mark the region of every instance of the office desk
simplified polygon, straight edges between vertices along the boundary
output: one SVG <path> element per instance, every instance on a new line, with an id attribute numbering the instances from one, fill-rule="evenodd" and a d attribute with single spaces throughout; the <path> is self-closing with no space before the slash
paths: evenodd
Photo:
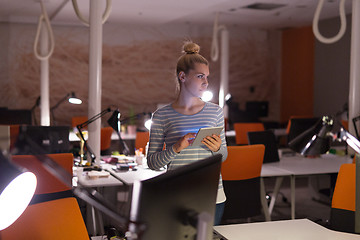
<path id="1" fill-rule="evenodd" d="M 131 134 L 121 133 L 121 138 L 124 140 L 135 140 L 136 136 L 136 134 Z M 71 142 L 80 141 L 80 138 L 76 136 L 76 133 L 72 131 L 70 132 L 69 133 L 69 141 Z M 111 139 L 114 140 L 119 140 L 119 138 L 116 132 L 113 132 L 111 136 Z M 84 137 L 86 141 L 88 137 L 86 133 L 86 137 L 85 135 Z M 88 131 L 84 131 L 82 132 L 86 132 Z"/>
<path id="2" fill-rule="evenodd" d="M 101 167 L 110 171 L 118 177 L 124 182 L 129 185 L 133 184 L 137 180 L 141 181 L 160 175 L 166 171 L 156 171 L 145 168 L 141 166 L 137 166 L 137 170 L 135 171 L 131 170 L 127 171 L 116 172 L 112 169 L 113 165 L 107 164 L 102 164 Z M 109 177 L 102 177 L 94 179 L 90 179 L 87 177 L 85 172 L 80 176 L 78 176 L 77 181 L 84 187 L 102 187 L 119 186 L 124 184 L 117 179 L 110 175 Z"/>
<path id="3" fill-rule="evenodd" d="M 240 224 L 215 226 L 214 229 L 229 240 L 249 239 L 254 240 L 261 240 L 265 239 L 270 240 L 287 240 L 291 239 L 302 240 L 355 240 L 360 239 L 360 235 L 346 233 L 330 230 L 307 219 L 299 219 L 295 220 L 278 221 L 257 223 Z"/>
<path id="4" fill-rule="evenodd" d="M 141 166 L 137 166 L 137 170 L 135 171 L 130 170 L 128 171 L 115 172 L 112 168 L 114 165 L 104 163 L 100 166 L 104 169 L 107 169 L 121 179 L 121 181 L 112 176 L 95 178 L 96 179 L 89 179 L 86 174 L 86 172 L 82 172 L 82 174 L 73 178 L 73 184 L 76 188 L 78 182 L 82 187 L 91 188 L 96 188 L 99 192 L 101 187 L 107 187 L 120 186 L 124 185 L 123 182 L 127 185 L 131 185 L 137 180 L 145 180 L 159 175 L 165 172 L 165 170 L 161 171 L 155 171 L 145 168 Z M 89 212 L 87 218 L 87 225 L 93 229 L 88 229 L 89 233 L 93 235 L 97 235 L 98 234 L 103 235 L 103 226 L 102 217 L 100 213 L 95 209 L 91 206 L 87 206 Z M 75 174 L 79 173 L 75 167 L 74 169 Z"/>
<path id="5" fill-rule="evenodd" d="M 274 133 L 274 134 L 276 137 L 285 136 L 287 135 L 286 130 L 286 128 L 280 128 L 278 129 L 271 129 Z M 225 136 L 228 137 L 235 137 L 236 133 L 235 134 L 235 130 L 229 130 L 225 132 Z"/>
<path id="6" fill-rule="evenodd" d="M 330 154 L 324 154 L 319 157 L 313 158 L 309 158 L 298 155 L 286 157 L 281 157 L 279 162 L 267 163 L 263 164 L 261 175 L 261 177 L 277 177 L 274 188 L 273 196 L 270 203 L 269 207 L 269 211 L 270 215 L 274 206 L 276 198 L 282 183 L 283 177 L 288 176 L 290 177 L 291 196 L 291 218 L 295 220 L 295 181 L 296 177 L 336 173 L 339 171 L 341 165 L 345 163 L 351 163 L 352 159 L 348 156 L 341 156 Z"/>

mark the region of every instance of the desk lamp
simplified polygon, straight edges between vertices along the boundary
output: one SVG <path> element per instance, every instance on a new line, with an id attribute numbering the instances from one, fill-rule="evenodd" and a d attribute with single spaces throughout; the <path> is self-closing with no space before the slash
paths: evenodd
<path id="1" fill-rule="evenodd" d="M 95 161 L 96 157 L 92 150 L 91 149 L 87 144 L 82 132 L 82 128 L 86 127 L 87 126 L 93 122 L 107 113 L 108 113 L 113 111 L 113 113 L 109 119 L 108 120 L 109 125 L 115 130 L 118 135 L 120 143 L 122 144 L 123 148 L 123 152 L 126 156 L 130 153 L 129 149 L 126 144 L 122 139 L 120 133 L 120 112 L 117 110 L 111 110 L 111 108 L 107 108 L 98 114 L 94 116 L 87 121 L 76 126 L 77 128 L 82 141 L 84 142 L 84 145 L 87 149 L 91 158 L 91 164 Z"/>
<path id="2" fill-rule="evenodd" d="M 344 129 L 338 121 L 332 117 L 328 116 L 323 116 L 316 124 L 307 130 L 291 141 L 289 143 L 289 147 L 295 151 L 303 155 L 314 155 L 323 154 L 327 152 L 330 148 L 330 144 L 331 140 L 334 141 L 345 142 L 351 147 L 360 155 L 360 143 L 358 139 L 357 139 Z M 360 163 L 356 159 L 356 195 L 355 228 L 355 233 L 360 233 L 360 168 L 359 170 Z"/>
<path id="3" fill-rule="evenodd" d="M 66 93 L 65 97 L 64 97 L 57 102 L 54 106 L 50 108 L 51 113 L 54 123 L 55 126 L 56 124 L 56 122 L 54 113 L 55 109 L 59 107 L 60 104 L 67 100 L 72 104 L 81 104 L 82 102 L 82 100 L 76 97 L 75 93 L 73 92 L 71 92 L 67 94 Z"/>
<path id="4" fill-rule="evenodd" d="M 9 182 L 9 179 L 13 179 L 18 175 L 22 173 L 21 171 L 16 169 L 16 166 L 10 163 L 6 158 L 2 156 L 0 150 L 0 191 L 4 188 L 6 189 L 0 193 L 0 230 L 5 228 L 15 221 L 25 209 L 30 201 L 35 191 L 36 179 L 35 175 L 28 172 L 21 175 L 12 182 L 12 188 L 16 189 L 18 195 L 12 194 L 13 200 L 2 196 L 11 192 L 6 190 L 10 187 L 5 188 Z M 72 174 L 65 170 L 62 166 L 46 155 L 45 151 L 28 136 L 20 134 L 17 141 L 21 142 L 16 145 L 22 148 L 27 148 L 37 153 L 35 156 L 41 163 L 47 171 L 58 179 L 65 185 L 72 189 L 75 195 L 96 208 L 114 220 L 125 232 L 128 220 L 113 210 L 117 208 L 99 193 L 96 190 L 85 187 L 78 181 L 78 188 L 73 188 L 72 183 L 71 185 Z M 13 209 L 19 209 L 20 202 L 24 202 L 28 199 L 27 204 L 23 207 L 21 212 L 15 217 Z M 29 198 L 25 196 L 28 192 L 33 192 Z M 112 176 L 121 181 L 118 177 L 109 171 Z M 9 210 L 12 215 L 2 213 L 8 213 L 4 210 Z M 126 187 L 126 182 L 122 182 Z M 32 183 L 31 187 L 28 186 Z M 11 220 L 10 224 L 8 222 Z"/>
<path id="5" fill-rule="evenodd" d="M 0 151 L 0 218 L 0 231 L 6 228 L 16 221 L 25 210 L 30 202 L 34 194 L 36 188 L 37 182 L 36 176 L 31 172 L 22 171 L 22 170 L 10 162 Z"/>

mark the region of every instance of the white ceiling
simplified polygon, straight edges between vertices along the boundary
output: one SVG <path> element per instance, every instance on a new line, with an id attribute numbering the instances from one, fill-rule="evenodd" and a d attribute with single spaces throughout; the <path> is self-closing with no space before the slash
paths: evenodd
<path id="1" fill-rule="evenodd" d="M 281 28 L 311 25 L 313 17 L 318 1 L 316 0 L 112 0 L 111 6 L 112 8 L 108 23 L 139 24 L 150 24 L 157 25 L 175 23 L 204 24 L 213 24 L 216 12 L 219 12 L 219 23 L 224 24 L 241 25 L 253 27 L 268 28 Z M 31 22 L 36 23 L 41 11 L 40 0 L 0 0 L 0 22 Z M 49 16 L 54 16 L 51 21 L 54 24 L 81 24 L 76 15 L 71 0 L 43 0 Z M 321 19 L 325 19 L 335 17 L 339 15 L 339 0 L 326 0 L 321 15 Z M 272 10 L 256 10 L 243 8 L 246 6 L 255 3 L 271 3 L 282 4 L 285 6 Z M 77 0 L 82 14 L 88 18 L 90 0 Z M 346 12 L 351 13 L 351 0 L 346 1 Z M 104 9 L 106 0 L 103 0 Z"/>

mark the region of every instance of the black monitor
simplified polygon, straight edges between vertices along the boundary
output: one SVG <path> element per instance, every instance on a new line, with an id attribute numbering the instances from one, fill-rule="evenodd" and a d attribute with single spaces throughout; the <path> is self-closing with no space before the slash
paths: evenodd
<path id="1" fill-rule="evenodd" d="M 248 140 L 249 144 L 262 144 L 265 146 L 265 150 L 263 163 L 273 162 L 277 162 L 280 161 L 276 139 L 276 138 L 272 130 L 267 130 L 265 131 L 261 131 L 249 132 L 247 133 L 248 137 Z"/>
<path id="2" fill-rule="evenodd" d="M 287 140 L 288 140 L 288 143 L 299 135 L 313 126 L 321 119 L 316 117 L 314 118 L 294 118 L 290 119 L 290 127 Z"/>
<path id="3" fill-rule="evenodd" d="M 19 138 L 15 145 L 17 150 L 14 154 L 42 154 L 63 153 L 70 152 L 70 148 L 69 135 L 70 130 L 69 126 L 30 126 L 24 125 L 19 127 Z M 25 141 L 31 141 L 32 145 L 28 142 L 24 142 L 25 136 L 28 140 L 25 139 Z M 29 145 L 34 147 L 27 147 Z"/>
<path id="4" fill-rule="evenodd" d="M 31 110 L 21 109 L 14 109 L 0 108 L 0 124 L 7 125 L 23 124 L 27 124 L 31 125 L 32 123 L 32 115 Z"/>
<path id="5" fill-rule="evenodd" d="M 247 101 L 246 104 L 246 112 L 253 115 L 254 116 L 259 118 L 260 117 L 267 117 L 268 115 L 268 101 Z"/>
<path id="6" fill-rule="evenodd" d="M 360 116 L 358 116 L 352 119 L 352 120 L 354 128 L 355 134 L 357 139 L 360 140 L 359 133 L 357 127 L 357 123 L 360 119 Z"/>
<path id="7" fill-rule="evenodd" d="M 132 204 L 130 212 L 130 221 L 129 230 L 132 232 L 137 232 L 139 239 L 146 240 L 166 240 L 212 239 L 213 226 L 215 209 L 217 192 L 221 166 L 221 154 L 216 155 L 190 164 L 165 173 L 156 177 L 143 181 L 134 183 L 132 197 Z"/>

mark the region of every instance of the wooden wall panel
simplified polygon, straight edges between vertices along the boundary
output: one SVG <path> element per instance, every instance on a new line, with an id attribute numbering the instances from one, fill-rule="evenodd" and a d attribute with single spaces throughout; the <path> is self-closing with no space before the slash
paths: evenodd
<path id="1" fill-rule="evenodd" d="M 302 27 L 304 28 L 288 29 L 283 31 L 282 38 L 282 59 L 281 82 L 281 121 L 285 123 L 291 115 L 313 115 L 313 99 L 314 71 L 314 38 L 311 27 Z"/>

